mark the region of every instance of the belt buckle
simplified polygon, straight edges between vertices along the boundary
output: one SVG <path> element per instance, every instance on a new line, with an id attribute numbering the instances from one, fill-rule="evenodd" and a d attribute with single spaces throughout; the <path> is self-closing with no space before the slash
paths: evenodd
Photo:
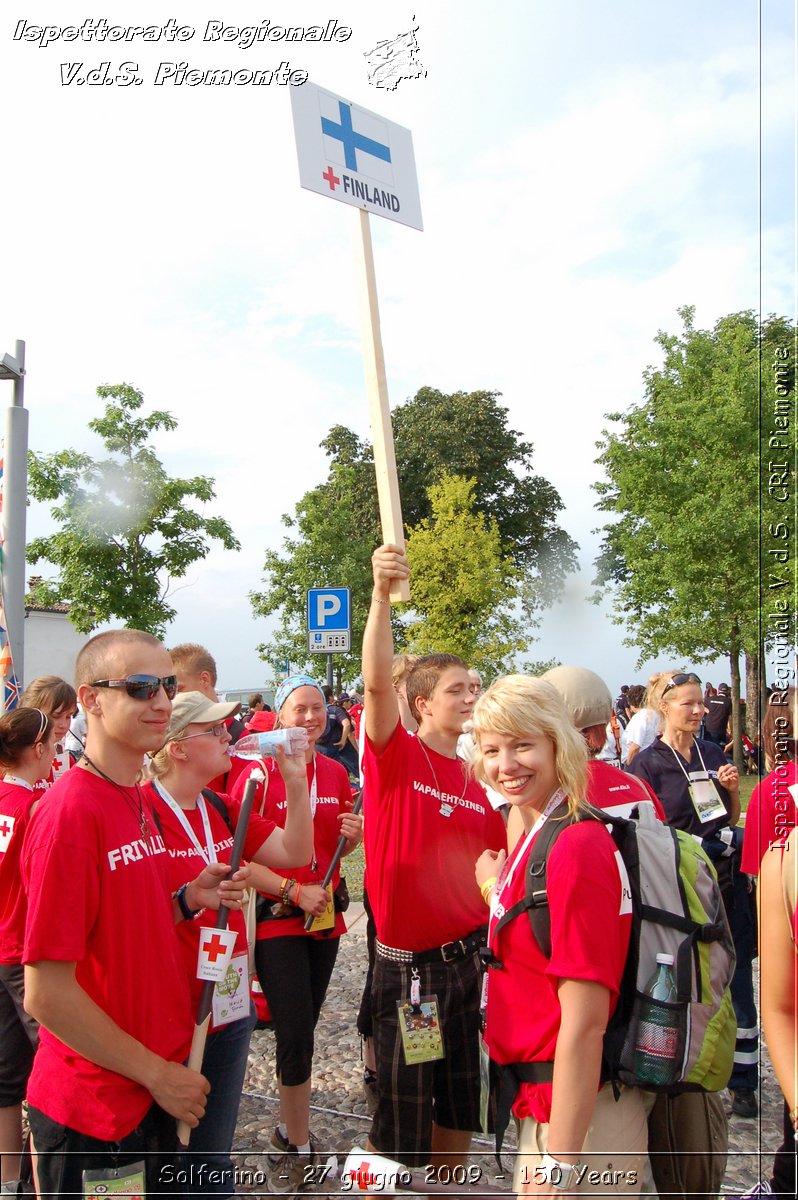
<path id="1" fill-rule="evenodd" d="M 441 956 L 444 963 L 448 964 L 464 956 L 466 950 L 465 943 L 461 940 L 445 943 L 441 948 Z"/>

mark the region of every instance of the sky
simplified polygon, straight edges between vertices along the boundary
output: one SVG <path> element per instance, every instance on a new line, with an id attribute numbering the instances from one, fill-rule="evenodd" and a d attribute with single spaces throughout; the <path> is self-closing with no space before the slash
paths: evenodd
<path id="1" fill-rule="evenodd" d="M 640 664 L 606 605 L 588 604 L 602 516 L 594 509 L 595 458 L 606 415 L 641 402 L 643 370 L 660 361 L 655 335 L 680 329 L 677 307 L 694 304 L 698 327 L 743 308 L 795 316 L 795 6 L 781 0 L 502 0 L 489 8 L 472 0 L 365 3 L 136 3 L 113 0 L 102 10 L 44 1 L 6 10 L 0 22 L 0 109 L 5 117 L 0 355 L 26 340 L 30 447 L 45 454 L 66 447 L 100 451 L 86 423 L 101 410 L 95 387 L 125 381 L 143 390 L 147 408 L 168 409 L 180 425 L 153 443 L 170 474 L 213 476 L 218 497 L 205 510 L 228 518 L 242 544 L 238 554 L 214 549 L 173 594 L 178 613 L 166 642 L 201 641 L 216 655 L 221 688 L 259 687 L 272 676 L 256 652 L 273 621 L 252 616 L 247 593 L 262 586 L 263 553 L 282 544 L 282 516 L 327 475 L 321 440 L 335 422 L 370 437 L 353 249 L 357 212 L 300 188 L 288 87 L 155 86 L 159 63 L 186 62 L 190 68 L 276 68 L 285 59 L 317 84 L 412 130 L 424 231 L 371 218 L 390 403 L 403 403 L 425 385 L 446 391 L 498 390 L 512 426 L 535 446 L 534 469 L 557 487 L 564 504 L 560 522 L 579 545 L 580 568 L 542 624 L 529 657 L 575 663 L 598 670 L 613 690 L 673 663 L 665 658 Z M 116 25 L 164 25 L 170 17 L 196 31 L 188 41 L 120 44 L 15 39 L 19 24 L 65 27 L 103 16 Z M 222 9 L 228 26 L 340 24 L 353 30 L 347 42 L 239 43 L 204 39 Z M 388 90 L 370 84 L 365 52 L 414 27 L 425 74 Z M 86 68 L 135 61 L 143 83 L 129 87 L 64 84 L 74 62 Z M 47 506 L 33 503 L 28 514 L 29 538 L 54 530 Z M 727 665 L 699 669 L 715 683 L 729 676 Z"/>

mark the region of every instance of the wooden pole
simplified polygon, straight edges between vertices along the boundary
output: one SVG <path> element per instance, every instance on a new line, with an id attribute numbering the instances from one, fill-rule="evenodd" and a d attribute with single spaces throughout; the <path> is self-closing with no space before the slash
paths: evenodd
<path id="1" fill-rule="evenodd" d="M 187 1066 L 194 1071 L 200 1073 L 212 1014 L 212 1003 L 215 983 L 206 979 L 203 984 Z M 247 781 L 236 825 L 230 859 L 230 868 L 226 878 L 230 878 L 239 868 L 243 854 L 245 840 L 258 780 L 251 775 Z M 178 1139 L 182 1146 L 189 1146 L 191 1129 L 187 1122 L 182 1121 L 178 1123 L 177 1133 Z M 229 910 L 220 904 L 215 923 L 215 929 L 227 929 Z"/>
<path id="2" fill-rule="evenodd" d="M 384 358 L 381 337 L 378 301 L 368 212 L 362 208 L 358 211 L 360 238 L 356 237 L 356 265 L 360 289 L 361 325 L 376 477 L 383 541 L 404 547 L 404 535 Z M 410 597 L 408 581 L 402 579 L 389 594 L 392 603 L 408 601 Z"/>

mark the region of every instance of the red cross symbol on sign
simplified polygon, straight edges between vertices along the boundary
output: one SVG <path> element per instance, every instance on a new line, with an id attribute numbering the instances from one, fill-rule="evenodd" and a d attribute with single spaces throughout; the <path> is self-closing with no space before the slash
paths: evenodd
<path id="1" fill-rule="evenodd" d="M 6 837 L 10 835 L 12 831 L 13 826 L 11 826 L 5 821 L 0 827 L 0 834 L 2 837 Z"/>
<path id="2" fill-rule="evenodd" d="M 322 173 L 322 177 L 329 183 L 330 190 L 334 192 L 336 185 L 340 184 L 340 179 L 335 175 L 331 166 L 328 166 L 327 171 Z"/>
<path id="3" fill-rule="evenodd" d="M 214 934 L 205 946 L 205 952 L 209 961 L 215 963 L 220 956 L 224 954 L 226 948 L 224 943 L 218 934 Z"/>

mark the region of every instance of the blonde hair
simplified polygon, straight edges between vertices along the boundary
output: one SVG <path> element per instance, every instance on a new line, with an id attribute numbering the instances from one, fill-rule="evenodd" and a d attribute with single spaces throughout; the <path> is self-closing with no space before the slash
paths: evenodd
<path id="1" fill-rule="evenodd" d="M 493 731 L 520 737 L 535 733 L 544 735 L 553 743 L 555 752 L 555 768 L 559 785 L 565 790 L 570 816 L 576 816 L 586 803 L 588 753 L 584 738 L 574 727 L 562 697 L 552 684 L 533 676 L 511 675 L 495 680 L 478 700 L 473 711 L 473 729 L 476 741 L 474 772 L 481 781 L 487 782 L 481 746 L 482 738 Z"/>
<path id="2" fill-rule="evenodd" d="M 673 678 L 679 674 L 688 674 L 693 673 L 681 668 L 673 668 L 653 674 L 649 679 L 645 699 L 646 706 L 655 712 L 658 719 L 660 732 L 664 729 L 665 721 L 661 708 L 665 691 Z M 675 690 L 687 684 L 681 684 L 670 690 Z"/>

